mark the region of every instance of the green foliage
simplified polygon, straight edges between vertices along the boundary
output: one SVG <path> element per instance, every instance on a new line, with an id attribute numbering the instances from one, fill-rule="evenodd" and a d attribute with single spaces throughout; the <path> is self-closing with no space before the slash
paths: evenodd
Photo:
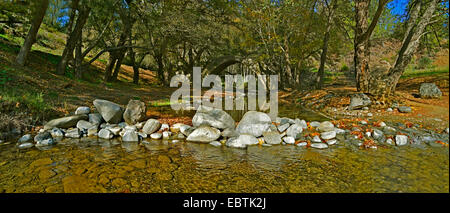
<path id="1" fill-rule="evenodd" d="M 409 78 L 420 77 L 437 75 L 442 74 L 447 74 L 447 76 L 449 72 L 449 68 L 448 66 L 446 67 L 440 67 L 429 69 L 425 69 L 419 70 L 409 69 L 405 71 L 401 78 Z"/>
<path id="2" fill-rule="evenodd" d="M 349 71 L 349 67 L 345 64 L 343 64 L 340 69 L 342 72 L 348 72 Z"/>
<path id="3" fill-rule="evenodd" d="M 35 93 L 33 92 L 27 92 L 23 93 L 17 92 L 14 90 L 0 90 L 1 100 L 2 100 L 15 103 L 19 103 L 19 105 L 23 105 L 27 109 L 33 114 L 40 115 L 40 114 L 48 112 L 51 108 L 51 106 L 49 102 L 44 100 L 44 96 L 42 92 Z"/>
<path id="4" fill-rule="evenodd" d="M 75 74 L 75 70 L 71 68 L 67 67 L 66 70 L 65 75 L 67 78 L 74 79 Z"/>
<path id="5" fill-rule="evenodd" d="M 157 107 L 170 106 L 171 104 L 170 100 L 160 100 L 156 101 L 151 101 L 147 104 L 151 107 Z"/>
<path id="6" fill-rule="evenodd" d="M 6 83 L 11 80 L 11 78 L 8 74 L 8 70 L 5 68 L 1 69 L 0 70 L 0 86 L 5 86 Z"/>
<path id="7" fill-rule="evenodd" d="M 432 63 L 432 59 L 430 59 L 430 58 L 426 56 L 422 56 L 418 61 L 418 68 L 420 69 L 424 69 L 430 67 L 430 66 Z"/>

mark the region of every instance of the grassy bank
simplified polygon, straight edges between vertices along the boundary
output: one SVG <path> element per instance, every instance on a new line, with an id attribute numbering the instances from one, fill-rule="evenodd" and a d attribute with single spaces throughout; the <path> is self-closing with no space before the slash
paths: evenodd
<path id="1" fill-rule="evenodd" d="M 412 69 L 406 70 L 404 74 L 403 74 L 401 78 L 404 79 L 419 77 L 431 76 L 443 74 L 448 74 L 449 72 L 449 67 L 447 66 L 443 66 L 441 67 L 437 67 L 425 69 L 417 69 L 419 70 Z"/>

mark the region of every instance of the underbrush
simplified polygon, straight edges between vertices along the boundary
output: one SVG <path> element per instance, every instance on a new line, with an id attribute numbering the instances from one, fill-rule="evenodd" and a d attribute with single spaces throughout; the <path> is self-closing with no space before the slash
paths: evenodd
<path id="1" fill-rule="evenodd" d="M 443 66 L 441 67 L 437 67 L 433 68 L 416 70 L 410 69 L 405 71 L 401 78 L 407 78 L 420 77 L 437 75 L 438 74 L 449 73 L 449 67 L 447 66 Z"/>

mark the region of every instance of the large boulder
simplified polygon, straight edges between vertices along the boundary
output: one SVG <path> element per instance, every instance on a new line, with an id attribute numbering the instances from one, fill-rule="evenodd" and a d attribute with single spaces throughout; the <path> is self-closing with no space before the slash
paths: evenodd
<path id="1" fill-rule="evenodd" d="M 197 111 L 192 120 L 193 125 L 194 127 L 198 127 L 202 125 L 206 125 L 214 127 L 219 129 L 234 128 L 235 128 L 235 122 L 233 118 L 227 113 L 224 111 L 220 109 L 204 106 L 200 106 Z"/>
<path id="2" fill-rule="evenodd" d="M 116 124 L 120 122 L 122 119 L 123 112 L 123 108 L 117 104 L 106 100 L 96 99 L 93 103 L 97 110 L 102 116 L 103 119 L 107 122 L 112 124 Z"/>
<path id="3" fill-rule="evenodd" d="M 433 83 L 422 83 L 420 86 L 420 90 L 419 88 L 421 98 L 441 98 L 442 94 L 442 93 L 438 87 Z"/>
<path id="4" fill-rule="evenodd" d="M 77 115 L 69 116 L 51 120 L 44 125 L 44 130 L 49 130 L 55 128 L 53 127 L 68 129 L 66 128 L 70 128 L 76 126 L 77 122 L 81 120 L 86 120 L 88 119 L 88 115 L 84 114 L 80 114 L 82 115 Z"/>
<path id="5" fill-rule="evenodd" d="M 221 132 L 217 129 L 212 127 L 206 126 L 201 126 L 193 131 L 187 138 L 187 141 L 193 141 L 198 142 L 209 143 L 216 140 L 221 136 Z"/>
<path id="6" fill-rule="evenodd" d="M 151 134 L 159 130 L 161 126 L 161 124 L 158 120 L 154 119 L 149 119 L 145 124 L 142 129 L 142 132 L 147 134 Z"/>
<path id="7" fill-rule="evenodd" d="M 146 113 L 146 107 L 144 102 L 137 100 L 130 100 L 126 108 L 124 114 L 123 112 L 123 117 L 126 123 L 130 125 L 133 125 L 143 120 L 144 120 Z"/>
<path id="8" fill-rule="evenodd" d="M 254 136 L 257 137 L 261 136 L 263 132 L 265 132 L 269 130 L 272 123 L 271 119 L 266 113 L 253 111 L 250 111 L 246 112 L 236 128 L 236 132 L 240 134 L 249 134 Z"/>
<path id="9" fill-rule="evenodd" d="M 359 94 L 355 94 L 351 95 L 350 104 L 348 108 L 349 110 L 360 109 L 368 106 L 372 104 L 371 100 L 367 95 L 362 93 L 357 93 Z"/>

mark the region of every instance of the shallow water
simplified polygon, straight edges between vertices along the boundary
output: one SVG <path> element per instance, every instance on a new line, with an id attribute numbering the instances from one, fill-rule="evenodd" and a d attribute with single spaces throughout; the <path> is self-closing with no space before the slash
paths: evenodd
<path id="1" fill-rule="evenodd" d="M 238 149 L 223 147 L 214 147 L 208 144 L 150 140 L 139 143 L 122 143 L 116 140 L 107 141 L 85 138 L 81 140 L 65 140 L 56 145 L 45 150 L 34 148 L 26 150 L 17 150 L 13 144 L 4 144 L 0 146 L 0 191 L 5 192 L 445 192 L 449 193 L 449 148 L 439 148 L 387 147 L 376 150 L 360 150 L 343 144 L 334 146 L 326 150 L 321 150 L 284 145 L 268 147 L 254 146 L 244 149 Z"/>
<path id="2" fill-rule="evenodd" d="M 15 147 L 15 142 L 0 144 L 0 192 L 186 192 L 353 192 L 449 192 L 449 148 L 428 147 L 380 147 L 376 150 L 363 150 L 344 142 L 324 150 L 298 147 L 291 145 L 279 145 L 270 147 L 252 146 L 245 149 L 212 146 L 208 144 L 154 140 L 148 140 L 138 143 L 123 143 L 118 140 L 103 140 L 95 138 L 83 138 L 79 140 L 66 139 L 51 147 L 47 147 L 41 150 L 35 147 L 25 150 L 20 150 Z M 312 112 L 286 107 L 280 110 L 280 116 L 297 117 L 309 120 L 325 120 Z M 243 112 L 232 113 L 234 119 L 239 120 Z"/>

